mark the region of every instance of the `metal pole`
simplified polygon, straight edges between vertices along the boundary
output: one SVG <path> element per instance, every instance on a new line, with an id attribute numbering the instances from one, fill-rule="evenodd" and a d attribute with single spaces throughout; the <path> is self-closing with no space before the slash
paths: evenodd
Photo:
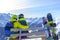
<path id="1" fill-rule="evenodd" d="M 20 33 L 19 31 L 19 40 L 23 40 L 21 38 L 21 29 L 19 29 Z"/>

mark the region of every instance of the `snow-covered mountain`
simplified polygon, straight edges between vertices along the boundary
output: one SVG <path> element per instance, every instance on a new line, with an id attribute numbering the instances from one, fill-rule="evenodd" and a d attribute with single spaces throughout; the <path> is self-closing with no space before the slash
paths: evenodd
<path id="1" fill-rule="evenodd" d="M 26 22 L 27 21 L 29 26 L 34 27 L 41 27 L 42 25 L 42 17 L 38 18 L 26 18 Z M 0 13 L 0 27 L 6 26 L 5 25 L 10 19 L 12 14 L 8 13 L 9 14 L 4 13 Z M 58 19 L 55 20 L 55 21 L 57 25 L 57 27 L 60 23 L 60 20 Z M 60 27 L 58 27 L 58 28 L 59 28 Z"/>
<path id="2" fill-rule="evenodd" d="M 31 27 L 42 27 L 42 18 L 29 18 L 32 20 L 28 20 L 28 25 Z"/>
<path id="3" fill-rule="evenodd" d="M 10 14 L 0 13 L 0 27 L 4 27 L 7 22 L 9 21 L 11 17 L 10 18 Z"/>
<path id="4" fill-rule="evenodd" d="M 42 18 L 26 18 L 26 22 L 27 21 L 29 26 L 32 27 L 41 27 L 42 25 Z M 0 13 L 0 27 L 4 27 L 6 23 L 10 20 L 11 16 L 11 14 L 7 13 L 9 14 L 2 13 L 4 14 Z"/>

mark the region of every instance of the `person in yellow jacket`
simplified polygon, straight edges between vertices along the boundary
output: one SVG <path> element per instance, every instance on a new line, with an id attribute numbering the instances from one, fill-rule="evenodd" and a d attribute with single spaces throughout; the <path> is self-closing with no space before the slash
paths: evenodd
<path id="1" fill-rule="evenodd" d="M 25 30 L 29 28 L 28 23 L 27 25 L 26 19 L 25 19 L 23 14 L 20 14 L 19 17 L 15 16 L 17 15 L 12 16 L 11 21 L 12 23 L 13 21 L 13 28 L 16 29 L 18 28 L 19 29 Z M 17 38 L 17 36 L 11 36 L 11 38 Z M 25 32 L 29 33 L 27 32 L 29 31 L 22 31 L 22 33 Z M 18 18 L 18 20 L 16 19 Z M 16 32 L 16 31 L 15 30 L 15 32 Z"/>
<path id="2" fill-rule="evenodd" d="M 20 14 L 18 18 L 19 20 L 18 21 L 14 23 L 14 28 L 19 28 L 24 30 L 29 28 L 28 23 L 27 25 L 26 19 L 25 19 L 23 14 Z"/>
<path id="3" fill-rule="evenodd" d="M 13 28 L 16 30 L 18 27 L 18 29 L 22 29 L 25 30 L 29 28 L 28 23 L 27 25 L 26 19 L 25 19 L 23 14 L 20 14 L 19 17 L 17 15 L 13 15 L 10 21 L 13 23 Z M 11 38 L 16 38 L 18 36 L 11 36 Z M 16 32 L 18 31 L 14 31 Z M 26 32 L 28 32 L 27 30 Z"/>

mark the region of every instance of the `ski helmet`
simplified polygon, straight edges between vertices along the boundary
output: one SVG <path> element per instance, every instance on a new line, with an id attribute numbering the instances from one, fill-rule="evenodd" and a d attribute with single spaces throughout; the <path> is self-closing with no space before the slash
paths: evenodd
<path id="1" fill-rule="evenodd" d="M 24 14 L 20 14 L 19 16 L 19 20 L 21 18 L 24 18 Z"/>
<path id="2" fill-rule="evenodd" d="M 53 21 L 51 13 L 48 13 L 47 16 L 48 21 Z"/>
<path id="3" fill-rule="evenodd" d="M 12 16 L 10 21 L 13 22 L 13 21 L 17 21 L 17 15 L 14 15 Z"/>
<path id="4" fill-rule="evenodd" d="M 17 15 L 13 15 L 12 18 L 13 19 L 17 19 Z"/>

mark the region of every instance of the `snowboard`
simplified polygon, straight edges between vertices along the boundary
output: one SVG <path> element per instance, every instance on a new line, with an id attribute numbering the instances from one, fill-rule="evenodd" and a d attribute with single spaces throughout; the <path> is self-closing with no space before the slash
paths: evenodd
<path id="1" fill-rule="evenodd" d="M 55 32 L 57 31 L 53 29 L 56 27 L 56 23 L 53 23 L 53 19 L 51 13 L 49 13 L 47 14 L 48 24 L 50 25 L 50 29 L 52 27 L 53 28 L 52 32 L 53 30 L 53 39 L 56 40 L 54 39 L 58 40 L 58 39 L 57 36 L 58 38 L 57 34 L 54 33 Z M 49 34 L 50 34 L 50 33 L 49 32 Z"/>

